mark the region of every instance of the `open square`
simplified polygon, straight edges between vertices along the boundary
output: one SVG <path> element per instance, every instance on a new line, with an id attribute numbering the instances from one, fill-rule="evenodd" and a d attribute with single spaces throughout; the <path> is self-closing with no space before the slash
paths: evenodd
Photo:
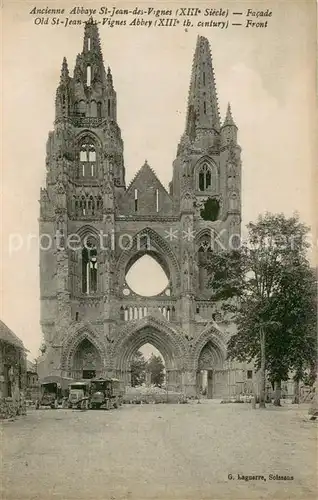
<path id="1" fill-rule="evenodd" d="M 277 408 L 269 407 L 265 410 L 252 410 L 249 404 L 221 404 L 214 401 L 203 401 L 201 405 L 195 402 L 185 405 L 126 405 L 115 411 L 31 410 L 27 416 L 15 421 L 3 424 L 3 443 L 2 496 L 7 500 L 55 499 L 68 500 L 141 500 L 160 499 L 164 500 L 223 499 L 312 499 L 316 497 L 317 476 L 315 471 L 316 455 L 316 424 L 308 420 L 306 407 L 302 405 Z M 237 476 L 264 476 L 266 480 L 239 480 Z M 269 475 L 292 476 L 293 480 L 269 480 Z"/>

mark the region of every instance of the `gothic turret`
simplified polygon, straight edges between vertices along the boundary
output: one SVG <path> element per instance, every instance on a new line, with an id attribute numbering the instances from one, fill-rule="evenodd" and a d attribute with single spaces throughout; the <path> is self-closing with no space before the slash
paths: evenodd
<path id="1" fill-rule="evenodd" d="M 63 59 L 62 66 L 61 70 L 60 83 L 57 89 L 56 96 L 56 119 L 65 118 L 69 117 L 71 112 L 72 98 L 71 79 L 69 73 L 67 61 L 65 57 Z"/>
<path id="2" fill-rule="evenodd" d="M 186 126 L 186 133 L 193 142 L 201 131 L 210 131 L 211 134 L 220 132 L 220 120 L 216 88 L 209 43 L 205 37 L 199 36 L 197 42 L 193 61 L 188 103 Z"/>
<path id="3" fill-rule="evenodd" d="M 222 142 L 226 144 L 231 143 L 236 143 L 237 141 L 237 127 L 233 119 L 231 109 L 230 103 L 228 103 L 227 111 L 226 116 L 224 122 L 222 126 Z"/>
<path id="4" fill-rule="evenodd" d="M 69 73 L 67 61 L 65 57 L 63 59 L 61 73 L 60 81 L 60 85 L 64 85 L 67 86 L 69 82 Z"/>
<path id="5" fill-rule="evenodd" d="M 117 117 L 117 102 L 116 93 L 114 89 L 113 82 L 113 80 L 110 67 L 108 67 L 106 81 L 107 104 L 107 116 L 111 119 L 116 121 Z"/>

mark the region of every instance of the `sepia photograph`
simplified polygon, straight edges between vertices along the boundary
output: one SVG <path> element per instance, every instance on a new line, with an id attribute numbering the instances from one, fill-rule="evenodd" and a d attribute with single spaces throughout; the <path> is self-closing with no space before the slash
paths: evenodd
<path id="1" fill-rule="evenodd" d="M 78 6 L 71 0 L 2 1 L 1 107 L 1 283 L 0 350 L 1 499 L 6 500 L 253 500 L 309 500 L 317 497 L 317 391 L 317 206 L 318 186 L 316 138 L 317 8 L 315 0 L 180 2 L 84 1 Z"/>

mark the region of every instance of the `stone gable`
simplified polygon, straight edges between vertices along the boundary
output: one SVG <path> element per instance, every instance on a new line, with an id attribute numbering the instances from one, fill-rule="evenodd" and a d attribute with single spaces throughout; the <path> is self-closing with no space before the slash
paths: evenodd
<path id="1" fill-rule="evenodd" d="M 156 215 L 160 216 L 173 214 L 173 203 L 171 198 L 150 166 L 145 162 L 132 181 L 125 194 L 122 198 L 119 205 L 119 213 L 124 214 L 149 215 Z"/>

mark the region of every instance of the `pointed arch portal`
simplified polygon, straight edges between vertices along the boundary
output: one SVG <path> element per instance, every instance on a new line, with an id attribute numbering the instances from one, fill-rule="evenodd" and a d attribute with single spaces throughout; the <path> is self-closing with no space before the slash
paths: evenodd
<path id="1" fill-rule="evenodd" d="M 88 338 L 84 338 L 79 344 L 76 349 L 73 355 L 73 358 L 71 362 L 72 366 L 72 370 L 74 378 L 79 378 L 88 379 L 96 377 L 100 373 L 102 369 L 102 362 L 101 357 L 97 349 Z"/>
<path id="2" fill-rule="evenodd" d="M 149 316 L 146 320 L 142 320 L 132 327 L 128 328 L 121 332 L 113 347 L 112 357 L 114 361 L 114 368 L 118 377 L 125 381 L 125 385 L 131 385 L 131 378 L 130 367 L 134 356 L 139 349 L 146 344 L 150 344 L 159 351 L 164 361 L 166 372 L 166 380 L 168 387 L 175 389 L 181 385 L 181 361 L 185 354 L 185 350 L 179 334 L 167 325 L 165 326 Z"/>
<path id="3" fill-rule="evenodd" d="M 196 391 L 198 396 L 203 395 L 210 399 L 219 396 L 222 392 L 224 388 L 224 384 L 227 384 L 227 370 L 225 370 L 226 348 L 226 343 L 225 343 L 221 333 L 216 328 L 212 328 L 209 332 L 209 329 L 201 333 L 193 347 L 192 356 L 192 360 L 193 366 L 196 371 Z"/>
<path id="4" fill-rule="evenodd" d="M 71 327 L 63 343 L 61 361 L 61 369 L 67 377 L 71 377 L 77 379 L 87 379 L 102 375 L 103 373 L 106 362 L 106 352 L 103 343 L 98 335 L 91 327 L 84 324 L 78 328 Z"/>

